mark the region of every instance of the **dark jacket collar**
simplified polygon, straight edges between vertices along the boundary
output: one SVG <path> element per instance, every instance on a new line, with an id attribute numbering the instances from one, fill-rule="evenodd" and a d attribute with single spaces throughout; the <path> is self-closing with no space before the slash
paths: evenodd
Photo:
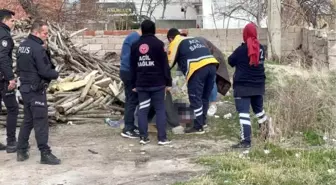
<path id="1" fill-rule="evenodd" d="M 31 34 L 29 34 L 28 38 L 31 39 L 40 44 L 43 45 L 44 42 L 39 38 Z"/>
<path id="2" fill-rule="evenodd" d="M 0 23 L 0 27 L 4 28 L 6 31 L 10 32 L 11 31 L 9 27 L 5 24 L 1 22 Z"/>
<path id="3" fill-rule="evenodd" d="M 144 37 L 155 36 L 155 34 L 148 33 L 150 34 L 143 34 L 142 37 Z"/>

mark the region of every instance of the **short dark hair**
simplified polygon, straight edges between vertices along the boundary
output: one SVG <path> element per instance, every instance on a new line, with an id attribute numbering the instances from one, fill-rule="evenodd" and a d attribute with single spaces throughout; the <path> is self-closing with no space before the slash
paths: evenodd
<path id="1" fill-rule="evenodd" d="M 31 27 L 31 32 L 35 31 L 39 31 L 40 30 L 42 26 L 46 26 L 49 25 L 45 22 L 41 20 L 38 20 L 34 21 Z"/>
<path id="2" fill-rule="evenodd" d="M 181 35 L 180 34 L 179 30 L 175 28 L 171 28 L 167 33 L 167 39 L 170 39 L 168 38 L 174 39 L 177 35 Z"/>
<path id="3" fill-rule="evenodd" d="M 144 20 L 141 24 L 141 28 L 142 34 L 154 34 L 156 33 L 156 29 L 155 24 L 153 21 L 149 20 Z"/>
<path id="4" fill-rule="evenodd" d="M 13 11 L 6 9 L 0 9 L 0 20 L 2 23 L 5 19 L 9 19 L 13 17 L 11 16 L 15 16 L 15 13 Z"/>

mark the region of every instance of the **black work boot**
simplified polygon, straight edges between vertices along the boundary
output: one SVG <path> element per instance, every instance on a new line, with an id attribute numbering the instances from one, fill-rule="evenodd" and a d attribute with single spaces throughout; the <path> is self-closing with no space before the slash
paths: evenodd
<path id="1" fill-rule="evenodd" d="M 29 159 L 29 154 L 27 150 L 18 150 L 17 153 L 17 161 L 22 162 L 20 161 L 24 161 L 28 159 Z"/>
<path id="2" fill-rule="evenodd" d="M 6 150 L 6 146 L 4 144 L 0 143 L 0 150 Z"/>
<path id="3" fill-rule="evenodd" d="M 231 148 L 236 149 L 247 149 L 251 148 L 251 143 L 249 142 L 244 141 L 240 141 L 240 142 L 236 144 L 231 146 Z"/>
<path id="4" fill-rule="evenodd" d="M 49 151 L 42 151 L 41 154 L 41 162 L 40 160 L 41 164 L 57 165 L 61 163 L 61 160 L 59 159 L 55 156 Z"/>
<path id="5" fill-rule="evenodd" d="M 11 142 L 9 142 L 7 143 L 6 152 L 9 153 L 15 153 L 17 150 L 17 142 L 15 141 Z"/>

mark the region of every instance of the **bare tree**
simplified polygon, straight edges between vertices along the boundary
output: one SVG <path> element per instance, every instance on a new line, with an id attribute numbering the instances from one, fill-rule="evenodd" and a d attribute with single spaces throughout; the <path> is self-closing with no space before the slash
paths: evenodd
<path id="1" fill-rule="evenodd" d="M 283 22 L 287 25 L 306 25 L 310 26 L 314 28 L 318 28 L 320 20 L 324 20 L 328 18 L 328 16 L 330 20 L 335 18 L 335 8 L 333 4 L 332 0 L 282 0 L 282 8 Z"/>
<path id="2" fill-rule="evenodd" d="M 163 7 L 161 19 L 164 19 L 167 6 L 171 1 L 172 0 L 162 0 L 162 5 Z"/>
<path id="3" fill-rule="evenodd" d="M 156 18 L 152 16 L 154 12 L 158 6 L 163 5 L 163 0 L 142 0 L 140 7 L 140 12 L 138 14 L 141 20 L 145 18 Z"/>
<path id="4" fill-rule="evenodd" d="M 230 19 L 234 19 L 248 21 L 252 21 L 256 23 L 260 28 L 261 24 L 261 21 L 266 17 L 267 13 L 267 1 L 263 0 L 228 0 L 226 5 L 220 5 L 222 4 L 218 1 L 214 1 L 215 10 L 215 14 L 219 17 L 224 19 L 223 22 L 226 18 Z"/>

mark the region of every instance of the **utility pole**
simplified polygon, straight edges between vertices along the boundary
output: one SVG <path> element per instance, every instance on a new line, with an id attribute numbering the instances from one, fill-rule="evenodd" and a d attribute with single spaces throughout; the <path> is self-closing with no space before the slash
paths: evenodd
<path id="1" fill-rule="evenodd" d="M 333 22 L 334 26 L 333 28 L 335 32 L 336 30 L 336 0 L 333 0 L 334 13 L 333 17 L 334 15 L 334 24 Z"/>
<path id="2" fill-rule="evenodd" d="M 281 58 L 281 1 L 279 0 L 268 0 L 268 22 L 267 20 L 268 26 L 268 54 L 270 59 L 280 60 Z"/>

